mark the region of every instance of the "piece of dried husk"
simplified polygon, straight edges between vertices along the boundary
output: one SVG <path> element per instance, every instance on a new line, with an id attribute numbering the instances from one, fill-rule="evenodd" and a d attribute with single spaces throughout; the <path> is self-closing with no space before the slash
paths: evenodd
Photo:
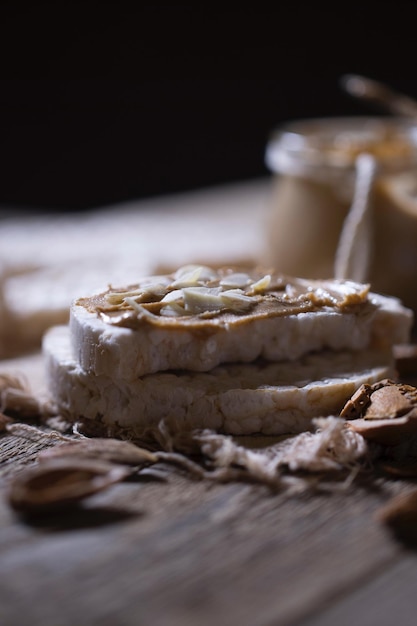
<path id="1" fill-rule="evenodd" d="M 365 410 L 368 406 L 370 402 L 370 397 L 372 393 L 372 385 L 368 384 L 362 384 L 352 396 L 346 403 L 340 413 L 340 416 L 349 420 L 352 419 L 356 419 L 363 416 Z"/>
<path id="2" fill-rule="evenodd" d="M 387 446 L 398 445 L 406 439 L 415 436 L 417 432 L 417 389 L 413 386 L 386 379 L 371 385 L 362 385 L 345 405 L 340 414 L 346 419 L 349 426 L 368 440 Z"/>
<path id="3" fill-rule="evenodd" d="M 52 459 L 24 471 L 15 478 L 10 487 L 8 496 L 9 502 L 16 511 L 28 514 L 37 514 L 61 509 L 77 503 L 86 498 L 99 492 L 124 479 L 130 474 L 130 470 L 124 466 L 96 460 L 76 458 L 72 460 L 64 459 Z"/>
<path id="4" fill-rule="evenodd" d="M 39 462 L 45 462 L 51 459 L 75 458 L 86 459 L 95 459 L 128 465 L 139 466 L 152 464 L 157 462 L 157 456 L 149 451 L 130 442 L 116 439 L 99 438 L 93 439 L 86 438 L 78 441 L 64 443 L 42 451 L 38 456 Z"/>
<path id="5" fill-rule="evenodd" d="M 367 440 L 385 446 L 398 446 L 406 440 L 416 436 L 417 432 L 417 413 L 413 412 L 414 413 L 394 420 L 390 418 L 386 419 L 373 420 L 359 419 L 348 422 L 348 426 L 364 437 Z"/>

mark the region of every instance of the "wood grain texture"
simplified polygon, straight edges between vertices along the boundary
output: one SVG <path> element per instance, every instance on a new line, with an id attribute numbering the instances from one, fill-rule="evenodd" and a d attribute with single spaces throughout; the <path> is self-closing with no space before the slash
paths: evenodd
<path id="1" fill-rule="evenodd" d="M 345 489 L 340 481 L 321 484 L 320 490 L 292 495 L 271 491 L 264 486 L 239 483 L 221 484 L 193 480 L 174 468 L 162 465 L 147 469 L 136 478 L 117 485 L 87 500 L 84 505 L 68 513 L 51 515 L 29 521 L 18 516 L 8 505 L 7 488 L 14 475 L 36 461 L 37 455 L 48 443 L 8 434 L 0 435 L 0 626 L 138 626 L 152 624 L 159 626 L 270 626 L 282 625 L 325 626 L 357 623 L 363 626 L 414 623 L 415 581 L 417 573 L 417 556 L 412 546 L 401 543 L 374 515 L 391 495 L 413 488 L 413 481 L 387 480 L 370 471 Z M 33 389 L 42 389 L 42 358 L 36 356 L 1 364 L 0 371 L 24 371 Z"/>
<path id="2" fill-rule="evenodd" d="M 146 470 L 142 477 L 113 487 L 107 492 L 91 498 L 81 508 L 66 515 L 51 515 L 29 522 L 17 516 L 7 505 L 7 472 L 3 485 L 0 509 L 0 621 L 1 625 L 64 626 L 78 624 L 132 625 L 145 624 L 178 625 L 211 624 L 238 625 L 296 624 L 311 618 L 314 625 L 347 608 L 351 621 L 364 611 L 365 590 L 374 603 L 376 593 L 390 592 L 399 571 L 405 570 L 412 580 L 417 570 L 417 559 L 403 548 L 374 518 L 375 512 L 388 497 L 403 487 L 403 483 L 369 479 L 346 490 L 335 490 L 290 496 L 271 492 L 263 486 L 239 484 L 216 485 L 192 480 L 166 466 Z M 40 445 L 4 435 L 0 440 L 5 467 L 12 465 L 17 472 L 24 464 L 33 462 Z M 15 462 L 10 459 L 11 449 L 17 449 Z"/>

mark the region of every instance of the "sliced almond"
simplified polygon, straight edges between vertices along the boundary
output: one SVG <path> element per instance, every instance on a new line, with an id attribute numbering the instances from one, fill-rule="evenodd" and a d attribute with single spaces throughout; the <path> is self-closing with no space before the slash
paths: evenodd
<path id="1" fill-rule="evenodd" d="M 251 284 L 252 280 L 248 274 L 244 273 L 230 273 L 220 280 L 220 286 L 224 288 L 224 289 L 243 288 Z"/>
<path id="2" fill-rule="evenodd" d="M 203 312 L 216 310 L 224 308 L 224 304 L 221 297 L 221 288 L 219 287 L 212 288 L 206 287 L 191 287 L 183 289 L 184 302 L 185 310 L 190 314 L 198 314 Z"/>
<path id="3" fill-rule="evenodd" d="M 253 294 L 259 293 L 263 293 L 265 291 L 270 287 L 271 283 L 271 274 L 267 274 L 260 279 L 252 284 L 248 293 Z"/>

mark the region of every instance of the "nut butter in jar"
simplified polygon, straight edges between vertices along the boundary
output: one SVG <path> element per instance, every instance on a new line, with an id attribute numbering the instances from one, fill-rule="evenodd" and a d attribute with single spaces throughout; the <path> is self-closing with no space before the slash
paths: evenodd
<path id="1" fill-rule="evenodd" d="M 357 166 L 359 155 L 370 154 L 375 165 L 375 172 L 367 199 L 369 216 L 369 264 L 363 279 L 371 283 L 372 290 L 398 297 L 417 312 L 417 121 L 393 117 L 355 117 L 299 120 L 282 127 L 272 135 L 266 150 L 266 164 L 274 174 L 270 209 L 266 231 L 266 248 L 264 262 L 283 273 L 313 278 L 334 277 L 335 258 L 346 217 L 351 209 L 358 175 Z"/>

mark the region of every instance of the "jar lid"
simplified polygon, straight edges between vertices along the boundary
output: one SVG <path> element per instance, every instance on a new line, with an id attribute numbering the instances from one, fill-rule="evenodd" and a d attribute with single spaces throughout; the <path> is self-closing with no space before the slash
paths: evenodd
<path id="1" fill-rule="evenodd" d="M 324 169 L 345 171 L 354 169 L 356 158 L 362 153 L 374 155 L 380 169 L 392 172 L 401 171 L 417 163 L 417 120 L 404 118 L 383 116 L 381 117 L 350 117 L 316 118 L 294 121 L 278 128 L 271 136 L 266 148 L 265 159 L 266 164 L 271 171 L 279 173 L 300 174 L 311 174 Z"/>

